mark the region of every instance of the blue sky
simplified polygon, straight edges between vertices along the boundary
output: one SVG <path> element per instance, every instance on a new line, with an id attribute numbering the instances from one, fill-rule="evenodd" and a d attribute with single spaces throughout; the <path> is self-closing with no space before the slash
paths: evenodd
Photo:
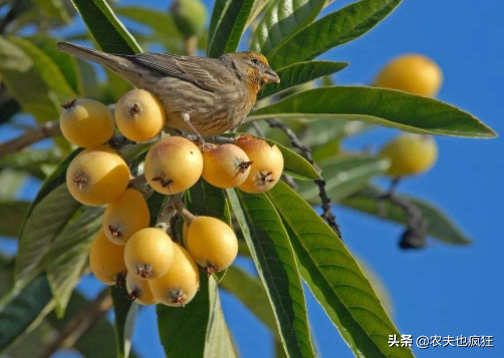
<path id="1" fill-rule="evenodd" d="M 390 292 L 394 307 L 394 320 L 402 333 L 427 336 L 490 335 L 495 337 L 495 348 L 432 348 L 415 351 L 419 357 L 504 357 L 504 337 L 501 277 L 504 267 L 502 256 L 504 246 L 501 225 L 504 176 L 504 140 L 483 140 L 437 138 L 440 150 L 439 162 L 428 174 L 403 181 L 399 190 L 436 203 L 450 214 L 474 240 L 473 246 L 461 248 L 446 246 L 431 240 L 425 251 L 403 252 L 396 247 L 401 228 L 337 207 L 335 211 L 349 248 L 372 267 Z M 490 0 L 477 2 L 466 0 L 404 0 L 402 5 L 388 18 L 370 33 L 348 45 L 343 46 L 324 55 L 325 59 L 350 62 L 350 66 L 337 75 L 339 84 L 369 84 L 380 67 L 393 57 L 402 53 L 419 52 L 432 57 L 443 69 L 445 80 L 439 98 L 471 112 L 499 132 L 504 134 L 504 125 L 501 117 L 504 49 L 502 38 L 504 31 L 504 1 Z M 243 357 L 273 357 L 270 335 L 265 328 L 232 297 L 223 293 L 222 302 L 228 323 Z M 322 357 L 352 357 L 351 353 L 313 298 L 308 296 L 308 308 L 317 347 Z M 157 337 L 155 319 L 152 309 L 146 309 L 141 314 L 133 342 L 142 357 L 163 356 Z M 367 146 L 377 148 L 397 133 L 389 129 L 382 129 L 345 142 L 345 148 L 355 149 Z M 91 295 L 98 287 L 94 281 L 87 279 L 83 286 Z M 150 1 L 149 7 L 167 8 L 166 1 Z M 328 10 L 334 10 L 352 1 L 338 0 Z M 121 5 L 146 4 L 138 0 L 122 0 Z M 33 196 L 36 189 L 31 185 L 24 195 Z"/>

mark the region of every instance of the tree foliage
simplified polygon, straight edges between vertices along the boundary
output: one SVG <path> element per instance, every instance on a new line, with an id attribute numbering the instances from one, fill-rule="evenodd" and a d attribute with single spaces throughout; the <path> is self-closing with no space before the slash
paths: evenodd
<path id="1" fill-rule="evenodd" d="M 283 354 L 289 357 L 315 357 L 305 300 L 307 286 L 356 356 L 414 356 L 409 348 L 388 348 L 387 335 L 399 333 L 368 276 L 339 236 L 317 212 L 310 205 L 321 205 L 319 194 L 323 179 L 326 193 L 333 202 L 410 228 L 404 201 L 416 207 L 426 219 L 428 236 L 450 245 L 467 245 L 472 241 L 436 205 L 409 198 L 382 198 L 383 191 L 371 185 L 373 178 L 383 175 L 389 164 L 387 160 L 367 153 L 345 153 L 340 144 L 347 138 L 382 125 L 408 132 L 474 138 L 495 137 L 493 130 L 467 112 L 437 100 L 388 89 L 333 85 L 330 76 L 345 69 L 348 63 L 316 60 L 324 53 L 364 35 L 393 12 L 402 0 L 360 0 L 346 7 L 330 6 L 327 16 L 319 16 L 328 1 L 313 0 L 216 0 L 209 28 L 197 40 L 199 53 L 214 57 L 243 48 L 262 51 L 281 78 L 281 84 L 268 84 L 259 95 L 260 105 L 252 111 L 239 131 L 257 134 L 278 145 L 284 157 L 286 178 L 267 194 L 253 195 L 233 190 L 223 191 L 200 181 L 185 198 L 195 214 L 211 215 L 232 222 L 242 241 L 240 254 L 254 261 L 257 277 L 233 265 L 227 273 L 204 280 L 197 298 L 184 309 L 157 307 L 160 340 L 168 356 L 228 357 L 239 355 L 226 323 L 219 295 L 219 286 L 234 295 L 271 330 Z M 114 332 L 103 313 L 74 289 L 86 273 L 90 240 L 99 228 L 103 209 L 85 209 L 70 196 L 64 183 L 66 168 L 77 152 L 56 137 L 49 149 L 28 148 L 12 154 L 5 145 L 0 150 L 0 234 L 20 239 L 16 259 L 1 256 L 0 285 L 0 352 L 22 357 L 34 335 L 59 336 L 78 318 L 79 310 L 90 310 L 97 316 L 72 346 L 86 357 L 110 356 L 114 346 L 94 347 L 89 341 Z M 181 54 L 188 50 L 187 41 L 178 30 L 171 15 L 145 6 L 129 7 L 103 0 L 38 0 L 33 2 L 13 0 L 1 5 L 9 8 L 0 20 L 0 126 L 18 126 L 20 114 L 30 114 L 38 125 L 58 119 L 59 104 L 75 97 L 87 96 L 112 104 L 130 86 L 113 74 L 98 75 L 94 68 L 54 49 L 66 26 L 81 16 L 87 30 L 65 39 L 90 41 L 106 52 L 132 54 L 153 48 Z M 105 310 L 115 308 L 116 351 L 119 357 L 134 356 L 131 341 L 137 307 L 126 299 L 124 290 L 113 288 Z M 17 184 L 29 176 L 43 181 L 33 202 L 16 200 Z M 141 143 L 124 147 L 123 154 L 133 171 L 140 168 L 149 144 Z M 157 217 L 164 198 L 156 193 L 148 199 L 152 218 Z M 289 124 L 292 132 L 288 138 L 269 122 L 273 118 Z M 140 23 L 148 32 L 130 31 L 125 24 Z M 30 26 L 39 30 L 36 36 L 25 36 Z M 345 240 L 356 240 L 350 232 L 344 234 Z"/>

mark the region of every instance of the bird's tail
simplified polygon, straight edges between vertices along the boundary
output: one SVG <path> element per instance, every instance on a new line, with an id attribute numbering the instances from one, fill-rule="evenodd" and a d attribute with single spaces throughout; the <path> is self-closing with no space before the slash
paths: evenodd
<path id="1" fill-rule="evenodd" d="M 66 42 L 57 42 L 57 50 L 71 54 L 78 57 L 102 64 L 114 69 L 121 64 L 127 64 L 128 61 L 124 58 L 120 56 L 106 53 L 105 52 L 89 48 Z"/>

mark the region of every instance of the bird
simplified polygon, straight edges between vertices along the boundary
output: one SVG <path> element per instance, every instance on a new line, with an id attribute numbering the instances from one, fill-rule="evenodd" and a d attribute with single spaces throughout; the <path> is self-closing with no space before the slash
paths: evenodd
<path id="1" fill-rule="evenodd" d="M 256 52 L 242 52 L 225 54 L 217 58 L 210 58 L 195 56 L 186 56 L 164 53 L 144 53 L 132 55 L 112 54 L 66 42 L 58 42 L 57 50 L 101 64 L 125 79 L 138 88 L 149 91 L 159 99 L 165 109 L 167 126 L 188 133 L 193 133 L 203 141 L 203 137 L 217 136 L 240 125 L 256 103 L 259 91 L 269 82 L 280 83 L 279 75 L 270 67 L 265 56 Z"/>

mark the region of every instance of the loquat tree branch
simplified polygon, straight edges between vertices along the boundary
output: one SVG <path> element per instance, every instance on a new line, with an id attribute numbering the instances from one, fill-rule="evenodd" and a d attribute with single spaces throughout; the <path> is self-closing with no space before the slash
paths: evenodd
<path id="1" fill-rule="evenodd" d="M 42 140 L 60 135 L 61 135 L 61 130 L 58 121 L 50 121 L 52 122 L 47 122 L 40 126 L 36 128 L 30 129 L 18 137 L 4 143 L 0 144 L 0 159 L 10 154 L 16 153 L 29 146 Z"/>
<path id="2" fill-rule="evenodd" d="M 404 214 L 406 230 L 402 233 L 399 245 L 402 249 L 417 249 L 424 248 L 426 244 L 427 232 L 427 221 L 420 209 L 416 205 L 406 198 L 398 196 L 394 190 L 395 184 L 393 183 L 392 189 L 384 193 L 375 193 L 364 190 L 355 194 L 361 196 L 371 198 L 377 201 L 379 217 L 386 217 L 387 213 L 383 205 L 384 200 L 400 208 Z"/>
<path id="3" fill-rule="evenodd" d="M 105 316 L 108 310 L 112 308 L 113 302 L 107 287 L 98 296 L 94 301 L 89 303 L 87 307 L 73 318 L 53 340 L 44 351 L 40 354 L 39 358 L 48 358 L 52 356 L 60 349 L 73 347 L 76 341 L 90 328 L 96 324 L 99 320 Z"/>
<path id="4" fill-rule="evenodd" d="M 301 153 L 314 167 L 318 172 L 322 172 L 320 168 L 314 161 L 310 148 L 301 142 L 294 131 L 289 126 L 274 119 L 268 119 L 267 122 L 271 128 L 276 128 L 282 130 L 289 138 L 293 147 L 301 151 Z M 325 187 L 326 183 L 324 179 L 318 179 L 314 181 L 319 186 L 319 197 L 321 198 L 323 213 L 321 216 L 340 238 L 342 238 L 341 232 L 331 207 L 331 200 L 328 195 Z"/>

